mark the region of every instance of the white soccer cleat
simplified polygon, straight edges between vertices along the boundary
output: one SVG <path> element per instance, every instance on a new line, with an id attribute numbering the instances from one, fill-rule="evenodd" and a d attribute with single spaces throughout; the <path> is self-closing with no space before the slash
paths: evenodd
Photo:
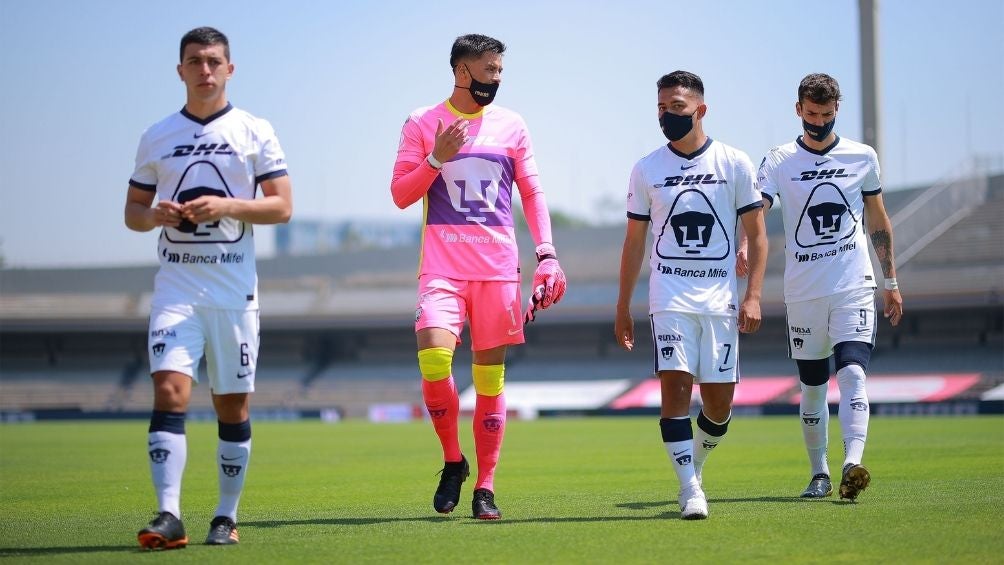
<path id="1" fill-rule="evenodd" d="M 681 508 L 681 518 L 685 520 L 699 520 L 708 518 L 708 506 L 705 494 L 700 486 L 694 486 L 687 488 L 681 489 L 678 500 Z"/>

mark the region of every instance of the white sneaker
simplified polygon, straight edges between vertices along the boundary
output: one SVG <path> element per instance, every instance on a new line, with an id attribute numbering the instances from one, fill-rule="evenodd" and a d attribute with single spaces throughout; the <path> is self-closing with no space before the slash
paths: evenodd
<path id="1" fill-rule="evenodd" d="M 681 490 L 678 498 L 681 510 L 681 518 L 685 520 L 695 520 L 706 519 L 708 516 L 708 507 L 706 497 L 700 485 L 682 489 Z"/>

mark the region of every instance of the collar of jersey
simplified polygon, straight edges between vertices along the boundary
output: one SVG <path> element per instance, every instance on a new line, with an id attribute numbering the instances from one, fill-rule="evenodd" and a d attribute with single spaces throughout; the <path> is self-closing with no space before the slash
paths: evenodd
<path id="1" fill-rule="evenodd" d="M 484 111 L 484 106 L 478 112 L 470 114 L 463 113 L 453 106 L 451 102 L 447 99 L 444 103 L 445 106 L 450 112 L 458 117 L 461 117 L 467 119 L 474 119 L 479 118 L 483 115 Z"/>
<path id="2" fill-rule="evenodd" d="M 181 110 L 180 113 L 187 118 L 201 125 L 206 125 L 227 113 L 233 109 L 233 105 L 228 102 L 224 108 L 217 112 L 203 119 L 199 118 L 188 112 L 184 106 Z"/>
<path id="3" fill-rule="evenodd" d="M 822 150 L 815 150 L 811 148 L 804 144 L 803 140 L 803 136 L 799 135 L 796 139 L 796 144 L 806 151 L 821 156 L 826 154 L 832 150 L 838 144 L 840 140 L 839 136 L 835 136 L 834 142 Z"/>
<path id="4" fill-rule="evenodd" d="M 667 147 L 676 155 L 689 161 L 702 155 L 711 145 L 713 141 L 712 138 L 708 137 L 705 143 L 696 151 L 690 154 L 685 154 L 680 152 L 673 147 L 671 143 L 667 143 Z"/>

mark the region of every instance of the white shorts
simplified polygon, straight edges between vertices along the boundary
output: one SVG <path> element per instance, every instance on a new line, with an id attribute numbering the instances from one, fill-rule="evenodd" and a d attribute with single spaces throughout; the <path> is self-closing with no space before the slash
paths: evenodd
<path id="1" fill-rule="evenodd" d="M 786 304 L 787 316 L 789 354 L 792 359 L 814 360 L 828 358 L 833 352 L 833 346 L 840 342 L 858 341 L 874 344 L 876 323 L 875 316 L 874 288 L 862 288 L 847 291 L 811 300 L 790 303 Z"/>
<path id="2" fill-rule="evenodd" d="M 189 375 L 198 384 L 198 364 L 205 353 L 210 388 L 214 395 L 253 392 L 259 344 L 259 314 L 257 310 L 228 310 L 175 305 L 164 307 L 153 307 L 150 319 L 148 348 L 151 374 L 160 371 L 172 371 Z"/>
<path id="3" fill-rule="evenodd" d="M 738 330 L 736 317 L 727 316 L 705 315 L 667 311 L 651 314 L 656 371 L 676 370 L 691 373 L 697 383 L 735 383 L 739 381 L 738 360 Z"/>

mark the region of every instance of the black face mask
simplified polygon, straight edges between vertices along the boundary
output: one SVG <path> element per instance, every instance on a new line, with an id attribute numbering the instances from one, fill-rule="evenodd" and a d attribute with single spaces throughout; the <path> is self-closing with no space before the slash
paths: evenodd
<path id="1" fill-rule="evenodd" d="M 500 84 L 495 82 L 485 83 L 479 81 L 475 79 L 465 63 L 465 66 L 471 79 L 471 86 L 458 88 L 465 88 L 469 90 L 475 102 L 481 106 L 486 106 L 492 103 L 496 95 Z"/>
<path id="2" fill-rule="evenodd" d="M 693 118 L 696 112 L 688 116 L 683 116 L 674 114 L 666 110 L 659 118 L 659 123 L 664 134 L 671 142 L 680 140 L 688 134 L 693 129 Z"/>
<path id="3" fill-rule="evenodd" d="M 803 119 L 803 127 L 806 133 L 816 142 L 821 142 L 827 138 L 834 128 L 835 122 L 835 117 L 834 119 L 820 126 L 809 123 Z"/>

